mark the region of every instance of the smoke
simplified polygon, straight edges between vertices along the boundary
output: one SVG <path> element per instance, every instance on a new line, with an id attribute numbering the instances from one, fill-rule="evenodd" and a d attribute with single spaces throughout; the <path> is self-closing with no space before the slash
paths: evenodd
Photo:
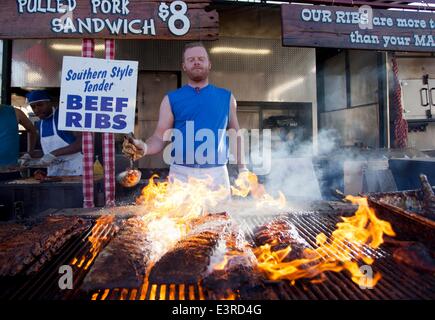
<path id="1" fill-rule="evenodd" d="M 272 141 L 270 151 L 271 165 L 270 172 L 263 175 L 253 167 L 253 172 L 262 177 L 265 186 L 268 193 L 275 195 L 280 191 L 289 199 L 299 199 L 318 200 L 322 199 L 321 190 L 318 179 L 319 172 L 316 172 L 313 161 L 313 157 L 319 154 L 327 154 L 338 148 L 340 138 L 338 134 L 335 130 L 324 130 L 318 133 L 318 149 L 314 150 L 312 141 L 304 141 L 297 136 L 284 136 L 279 134 L 279 132 L 272 132 Z M 257 156 L 254 153 L 253 157 Z"/>
<path id="2" fill-rule="evenodd" d="M 262 146 L 250 144 L 250 161 L 247 165 L 250 170 L 257 175 L 260 181 L 265 186 L 265 191 L 276 199 L 281 191 L 287 199 L 285 207 L 276 206 L 254 201 L 250 198 L 243 198 L 233 197 L 232 201 L 218 204 L 212 211 L 216 212 L 227 211 L 237 220 L 238 216 L 260 216 L 281 214 L 285 212 L 302 213 L 314 212 L 309 207 L 306 201 L 321 200 L 322 196 L 320 181 L 324 175 L 332 173 L 330 169 L 322 164 L 318 165 L 315 159 L 321 155 L 331 154 L 337 150 L 341 144 L 340 136 L 336 130 L 321 130 L 318 135 L 318 149 L 314 149 L 312 141 L 302 139 L 302 135 L 298 136 L 281 135 L 277 132 L 272 132 L 270 143 L 264 144 L 264 137 L 258 140 Z M 339 183 L 341 173 L 337 172 L 333 178 Z M 265 167 L 264 162 L 271 162 Z M 264 148 L 266 144 L 268 148 Z"/>
<path id="3" fill-rule="evenodd" d="M 263 183 L 268 193 L 275 197 L 280 190 L 286 197 L 287 202 L 297 210 L 299 202 L 303 204 L 305 200 L 328 200 L 335 199 L 332 189 L 338 189 L 348 194 L 357 194 L 367 187 L 363 172 L 369 170 L 383 170 L 388 169 L 387 161 L 389 157 L 387 150 L 367 149 L 356 147 L 343 147 L 345 138 L 335 129 L 326 129 L 319 132 L 317 138 L 317 148 L 314 148 L 312 141 L 273 133 L 269 151 L 271 160 L 270 171 L 265 174 L 261 172 L 256 172 L 256 168 L 252 166 L 252 171 L 258 175 Z"/>

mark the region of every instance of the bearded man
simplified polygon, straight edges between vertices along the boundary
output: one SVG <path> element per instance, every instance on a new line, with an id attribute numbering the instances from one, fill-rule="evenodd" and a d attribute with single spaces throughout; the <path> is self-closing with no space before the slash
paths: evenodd
<path id="1" fill-rule="evenodd" d="M 211 64 L 207 50 L 201 42 L 186 44 L 183 54 L 182 69 L 187 75 L 187 84 L 178 89 L 168 93 L 163 99 L 161 103 L 158 123 L 155 132 L 145 142 L 138 139 L 126 138 L 123 145 L 123 153 L 136 160 L 146 155 L 153 155 L 163 150 L 166 145 L 168 129 L 172 132 L 173 151 L 170 166 L 169 179 L 178 179 L 185 182 L 191 177 L 202 179 L 212 178 L 211 189 L 224 187 L 230 195 L 230 184 L 226 165 L 228 161 L 228 145 L 226 129 L 240 130 L 236 112 L 237 104 L 231 91 L 209 84 L 209 73 L 211 69 Z M 237 147 L 239 172 L 247 170 L 245 165 L 240 163 L 240 148 Z M 213 139 L 213 141 L 203 141 L 206 139 Z"/>

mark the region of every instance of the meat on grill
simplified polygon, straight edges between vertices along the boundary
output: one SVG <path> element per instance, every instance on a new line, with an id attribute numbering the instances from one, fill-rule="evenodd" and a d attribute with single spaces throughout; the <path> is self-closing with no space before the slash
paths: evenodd
<path id="1" fill-rule="evenodd" d="M 421 271 L 435 273 L 435 258 L 433 252 L 431 252 L 422 244 L 418 242 L 404 242 L 400 244 L 398 248 L 393 251 L 393 258 L 399 263 L 406 265 L 411 268 L 416 269 Z"/>
<path id="2" fill-rule="evenodd" d="M 148 240 L 146 234 L 146 222 L 140 217 L 134 217 L 126 220 L 118 234 L 99 254 L 94 263 L 91 269 L 84 279 L 81 289 L 88 291 L 100 289 L 127 288 L 137 288 L 143 283 L 144 277 L 150 260 L 151 244 Z"/>
<path id="3" fill-rule="evenodd" d="M 422 174 L 421 173 L 420 178 L 423 194 L 423 214 L 427 217 L 433 220 L 435 220 L 435 194 L 428 180 L 426 175 Z"/>
<path id="4" fill-rule="evenodd" d="M 283 261 L 288 261 L 300 258 L 304 256 L 304 250 L 310 247 L 308 243 L 300 236 L 295 226 L 285 218 L 281 217 L 280 218 L 276 218 L 269 222 L 259 227 L 254 230 L 254 237 L 253 239 L 256 246 L 262 246 L 266 244 L 271 245 L 272 252 L 291 246 L 291 251 Z"/>
<path id="5" fill-rule="evenodd" d="M 45 180 L 46 176 L 47 178 L 47 173 L 44 171 L 39 169 L 37 170 L 33 173 L 33 177 L 37 180 L 41 181 Z"/>
<path id="6" fill-rule="evenodd" d="M 18 274 L 27 268 L 26 275 L 39 271 L 45 262 L 58 252 L 58 249 L 70 238 L 78 233 L 82 232 L 91 226 L 91 221 L 77 217 L 57 216 L 49 216 L 44 218 L 42 222 L 1 242 L 0 245 L 0 276 L 13 276 Z"/>
<path id="7" fill-rule="evenodd" d="M 13 237 L 27 229 L 25 225 L 13 223 L 5 223 L 0 225 L 0 243 L 12 237 Z"/>
<path id="8" fill-rule="evenodd" d="M 246 242 L 242 232 L 237 224 L 232 224 L 229 232 L 225 234 L 223 241 L 224 249 L 221 253 L 221 260 L 225 259 L 225 265 L 217 267 L 215 266 L 208 276 L 205 277 L 202 283 L 207 299 L 217 300 L 227 297 L 229 293 L 239 292 L 240 298 L 245 299 L 251 298 L 251 296 L 246 297 L 247 293 L 252 292 L 261 287 L 262 283 L 260 274 L 256 270 L 256 257 Z"/>
<path id="9" fill-rule="evenodd" d="M 209 214 L 194 221 L 192 230 L 187 235 L 184 239 L 178 241 L 173 248 L 166 253 L 160 260 L 155 263 L 150 273 L 149 279 L 150 283 L 163 284 L 182 284 L 197 283 L 206 275 L 208 267 L 210 263 L 210 258 L 215 248 L 218 241 L 227 228 L 229 223 L 229 217 L 225 212 L 218 214 Z"/>
<path id="10" fill-rule="evenodd" d="M 151 244 L 146 235 L 146 222 L 140 217 L 134 217 L 126 220 L 118 234 L 99 254 L 93 264 L 91 269 L 84 279 L 81 289 L 85 291 L 93 291 L 99 289 L 128 288 L 136 288 L 142 285 L 150 260 Z"/>

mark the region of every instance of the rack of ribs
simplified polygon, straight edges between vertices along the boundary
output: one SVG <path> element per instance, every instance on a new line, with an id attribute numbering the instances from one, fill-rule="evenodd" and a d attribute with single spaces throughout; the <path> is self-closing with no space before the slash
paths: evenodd
<path id="1" fill-rule="evenodd" d="M 26 274 L 30 274 L 39 271 L 46 261 L 50 260 L 67 241 L 76 234 L 83 232 L 91 227 L 91 221 L 77 217 L 61 216 L 46 216 L 42 222 L 35 225 L 31 229 L 26 229 L 4 240 L 0 244 L 0 276 L 13 276 L 18 274 L 26 269 Z"/>
<path id="2" fill-rule="evenodd" d="M 420 181 L 422 186 L 423 196 L 423 208 L 424 212 L 423 213 L 426 217 L 430 219 L 435 220 L 435 194 L 428 180 L 426 175 L 422 174 L 420 176 Z"/>
<path id="3" fill-rule="evenodd" d="M 423 271 L 424 272 L 435 273 L 435 253 L 423 244 L 419 242 L 409 241 L 400 241 L 387 238 L 386 240 L 386 244 L 393 247 L 393 258 L 396 262 L 409 267 L 415 270 Z"/>
<path id="4" fill-rule="evenodd" d="M 193 221 L 192 228 L 186 236 L 186 237 L 178 241 L 173 248 L 166 253 L 161 259 L 157 261 L 151 270 L 149 278 L 149 283 L 162 284 L 196 284 L 206 275 L 210 262 L 210 258 L 214 251 L 219 240 L 228 228 L 230 222 L 229 217 L 226 213 L 220 213 L 218 214 L 208 214 Z"/>
<path id="5" fill-rule="evenodd" d="M 137 288 L 142 284 L 148 267 L 150 262 L 151 244 L 146 235 L 146 222 L 140 217 L 133 217 L 124 222 L 116 237 L 112 239 L 108 245 L 100 252 L 93 264 L 91 269 L 86 276 L 81 287 L 83 291 L 91 291 L 99 289 L 128 288 Z"/>
<path id="6" fill-rule="evenodd" d="M 0 224 L 0 243 L 6 240 L 15 236 L 20 233 L 25 231 L 27 228 L 25 225 L 16 223 L 4 223 Z"/>
<path id="7" fill-rule="evenodd" d="M 252 250 L 246 241 L 243 233 L 237 224 L 232 224 L 229 232 L 225 234 L 225 244 L 224 265 L 216 267 L 203 279 L 202 284 L 206 297 L 213 300 L 225 298 L 229 292 L 238 294 L 240 299 L 277 299 L 276 295 L 271 290 L 267 290 L 262 281 L 263 278 L 256 268 L 257 260 Z"/>
<path id="8" fill-rule="evenodd" d="M 272 251 L 276 251 L 291 246 L 291 250 L 284 260 L 284 261 L 288 261 L 301 258 L 303 257 L 305 249 L 310 248 L 309 244 L 300 236 L 298 231 L 292 223 L 283 217 L 278 217 L 258 227 L 254 231 L 254 235 L 253 239 L 256 246 L 259 247 L 267 244 L 271 246 Z"/>

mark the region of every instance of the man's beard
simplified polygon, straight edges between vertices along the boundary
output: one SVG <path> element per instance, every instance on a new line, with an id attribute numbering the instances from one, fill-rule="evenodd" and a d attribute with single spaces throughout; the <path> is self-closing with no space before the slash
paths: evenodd
<path id="1" fill-rule="evenodd" d="M 204 80 L 208 77 L 209 71 L 209 70 L 205 68 L 200 68 L 201 72 L 197 72 L 198 69 L 196 69 L 189 71 L 186 72 L 188 77 L 192 80 L 196 82 L 199 82 Z"/>

